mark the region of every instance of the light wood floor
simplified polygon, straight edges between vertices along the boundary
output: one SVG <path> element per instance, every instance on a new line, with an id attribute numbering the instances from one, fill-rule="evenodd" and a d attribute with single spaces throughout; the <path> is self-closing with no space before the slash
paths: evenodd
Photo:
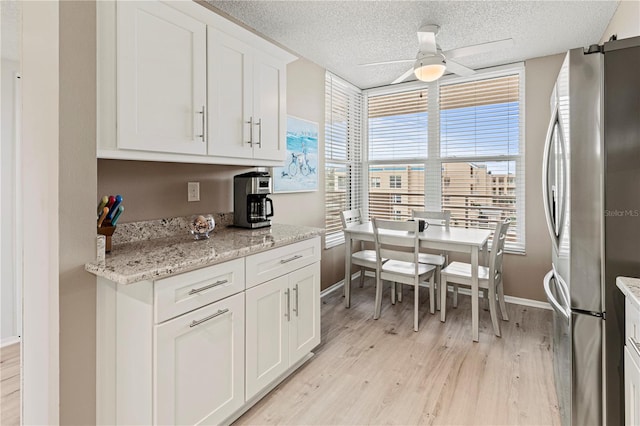
<path id="1" fill-rule="evenodd" d="M 471 333 L 470 297 L 460 295 L 458 309 L 449 308 L 447 322 L 441 323 L 438 316 L 428 313 L 428 291 L 421 291 L 420 331 L 412 331 L 413 293 L 405 286 L 404 302 L 393 306 L 389 304 L 389 290 L 386 291 L 381 318 L 375 322 L 372 318 L 374 293 L 372 279 L 368 278 L 364 289 L 353 286 L 351 309 L 344 309 L 341 289 L 322 299 L 322 344 L 315 350 L 316 356 L 291 377 L 281 384 L 237 421 L 237 425 L 310 424 L 335 425 L 388 424 L 405 425 L 560 425 L 559 413 L 553 379 L 550 342 L 551 311 L 508 304 L 509 322 L 501 322 L 503 338 L 494 337 L 488 311 L 480 310 L 480 343 L 473 343 Z"/>
<path id="2" fill-rule="evenodd" d="M 20 343 L 16 343 L 0 349 L 0 425 L 5 426 L 16 425 L 20 425 Z"/>

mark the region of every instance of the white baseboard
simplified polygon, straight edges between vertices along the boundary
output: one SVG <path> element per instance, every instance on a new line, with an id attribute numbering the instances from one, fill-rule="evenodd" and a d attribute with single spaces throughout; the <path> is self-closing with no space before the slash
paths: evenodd
<path id="1" fill-rule="evenodd" d="M 19 343 L 21 339 L 20 338 L 19 336 L 10 336 L 12 337 L 7 337 L 0 340 L 0 347 L 3 347 L 11 345 L 17 343 Z"/>
<path id="2" fill-rule="evenodd" d="M 547 302 L 505 295 L 505 302 L 513 304 L 538 308 L 552 310 L 551 305 Z M 330 294 L 344 286 L 344 280 L 342 280 L 321 291 L 320 296 L 322 298 Z M 460 288 L 459 291 L 460 294 L 470 295 L 471 293 L 470 289 L 466 288 Z M 352 282 L 360 277 L 360 270 L 352 275 Z M 365 271 L 365 276 L 375 277 L 375 273 L 372 271 Z M 479 296 L 482 297 L 482 291 Z"/>

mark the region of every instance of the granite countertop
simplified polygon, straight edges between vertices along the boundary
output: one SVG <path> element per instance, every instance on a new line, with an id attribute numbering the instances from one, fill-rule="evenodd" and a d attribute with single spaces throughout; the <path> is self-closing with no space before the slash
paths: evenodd
<path id="1" fill-rule="evenodd" d="M 640 308 L 640 279 L 636 278 L 622 277 L 617 277 L 616 282 L 617 285 L 627 298 L 628 298 L 636 305 Z"/>
<path id="2" fill-rule="evenodd" d="M 122 242 L 113 245 L 111 253 L 107 254 L 104 262 L 95 261 L 86 264 L 85 269 L 89 272 L 120 284 L 130 284 L 145 280 L 154 280 L 241 257 L 254 253 L 308 239 L 323 233 L 323 229 L 296 225 L 274 224 L 270 227 L 252 230 L 227 226 L 216 226 L 209 239 L 196 240 L 185 230 L 158 238 L 139 240 L 122 239 Z"/>

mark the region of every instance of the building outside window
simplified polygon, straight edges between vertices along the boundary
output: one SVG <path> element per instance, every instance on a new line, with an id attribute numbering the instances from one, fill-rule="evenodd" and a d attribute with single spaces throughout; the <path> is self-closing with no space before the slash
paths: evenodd
<path id="1" fill-rule="evenodd" d="M 370 179 L 371 184 L 370 185 L 371 188 L 380 188 L 381 186 L 381 178 L 378 176 L 374 176 L 370 177 Z"/>
<path id="2" fill-rule="evenodd" d="M 398 189 L 402 188 L 402 176 L 398 175 L 393 175 L 389 176 L 389 185 L 391 189 Z"/>

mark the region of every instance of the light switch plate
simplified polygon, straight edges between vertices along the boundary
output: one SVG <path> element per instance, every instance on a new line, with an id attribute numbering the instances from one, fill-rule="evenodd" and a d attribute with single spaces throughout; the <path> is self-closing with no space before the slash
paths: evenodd
<path id="1" fill-rule="evenodd" d="M 188 202 L 193 202 L 200 201 L 200 193 L 199 182 L 188 182 Z"/>

